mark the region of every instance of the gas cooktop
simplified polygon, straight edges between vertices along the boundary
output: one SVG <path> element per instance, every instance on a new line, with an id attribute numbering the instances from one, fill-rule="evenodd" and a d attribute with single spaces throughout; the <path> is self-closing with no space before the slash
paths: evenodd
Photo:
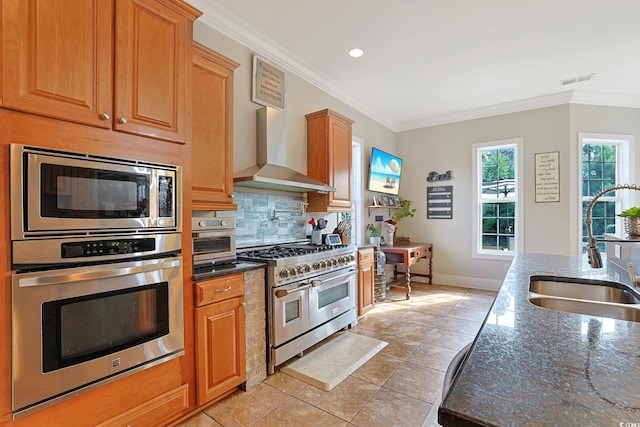
<path id="1" fill-rule="evenodd" d="M 346 245 L 321 245 L 299 244 L 281 244 L 263 248 L 258 248 L 245 251 L 238 251 L 238 257 L 265 260 L 280 259 L 298 256 L 320 253 L 331 253 L 329 252 L 349 247 Z"/>

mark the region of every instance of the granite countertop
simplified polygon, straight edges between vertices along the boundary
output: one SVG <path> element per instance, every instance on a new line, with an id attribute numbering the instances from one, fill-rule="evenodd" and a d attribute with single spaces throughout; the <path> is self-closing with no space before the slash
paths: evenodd
<path id="1" fill-rule="evenodd" d="M 570 256 L 519 254 L 514 261 L 487 317 L 470 351 L 440 408 L 440 420 L 443 425 L 520 426 L 526 425 L 599 426 L 617 426 L 629 423 L 640 423 L 640 331 L 640 323 L 562 312 L 538 307 L 528 301 L 529 277 L 533 274 L 542 274 L 616 281 L 630 286 L 629 274 L 611 263 L 600 269 L 591 269 L 583 256 Z"/>
<path id="2" fill-rule="evenodd" d="M 259 268 L 265 268 L 267 264 L 263 263 L 250 261 L 237 261 L 231 266 L 212 267 L 207 269 L 201 268 L 193 274 L 193 280 L 198 281 L 237 273 L 241 273 Z"/>

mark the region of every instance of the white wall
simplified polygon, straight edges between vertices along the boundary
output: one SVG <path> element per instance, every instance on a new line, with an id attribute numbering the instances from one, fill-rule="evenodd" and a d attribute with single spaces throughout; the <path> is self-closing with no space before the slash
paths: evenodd
<path id="1" fill-rule="evenodd" d="M 403 132 L 397 134 L 292 73 L 286 74 L 287 147 L 288 166 L 306 173 L 306 114 L 328 107 L 354 120 L 353 134 L 363 140 L 362 183 L 366 190 L 371 146 L 396 154 L 404 159 L 400 194 L 412 200 L 417 211 L 415 217 L 400 220 L 397 235 L 410 236 L 413 242 L 430 242 L 434 244 L 434 273 L 436 282 L 484 288 L 498 288 L 510 262 L 473 258 L 471 244 L 471 215 L 472 201 L 471 181 L 472 143 L 524 137 L 524 188 L 525 208 L 524 251 L 528 253 L 576 254 L 579 228 L 578 174 L 577 167 L 577 132 L 633 134 L 640 143 L 640 109 L 571 105 L 565 105 L 460 122 Z M 194 40 L 242 64 L 235 72 L 234 101 L 234 172 L 256 164 L 255 142 L 255 112 L 260 106 L 251 101 L 252 51 L 198 21 L 194 25 Z M 560 203 L 534 203 L 534 154 L 548 151 L 560 151 Z M 452 170 L 453 179 L 446 183 L 454 186 L 453 220 L 426 220 L 426 175 L 432 171 L 442 172 Z M 376 214 L 388 217 L 387 210 L 377 209 L 368 218 L 366 208 L 362 229 Z M 369 204 L 373 194 L 365 191 L 363 204 Z M 416 271 L 426 271 L 425 263 L 418 263 Z M 635 153 L 635 162 L 639 163 L 639 148 Z"/>
<path id="2" fill-rule="evenodd" d="M 371 147 L 375 146 L 391 153 L 396 151 L 396 134 L 382 125 L 297 76 L 288 72 L 286 76 L 287 161 L 287 166 L 303 173 L 307 171 L 306 130 L 306 114 L 328 108 L 355 121 L 352 134 L 362 140 L 362 165 L 368 165 L 370 161 Z M 253 55 L 252 51 L 197 20 L 194 24 L 194 40 L 227 57 L 241 64 L 234 73 L 234 173 L 256 164 L 256 110 L 262 107 L 251 101 L 251 94 Z M 368 167 L 363 167 L 362 181 L 366 187 Z M 365 192 L 364 197 L 365 201 L 370 199 L 371 195 Z"/>
<path id="3" fill-rule="evenodd" d="M 472 231 L 471 212 L 473 204 L 471 182 L 472 143 L 501 140 L 516 137 L 524 137 L 524 251 L 528 253 L 577 254 L 577 241 L 580 224 L 578 220 L 579 215 L 577 158 L 578 152 L 577 133 L 583 132 L 622 133 L 640 135 L 640 109 L 563 105 L 408 131 L 399 134 L 397 153 L 405 159 L 412 159 L 404 164 L 401 192 L 419 208 L 415 218 L 402 219 L 401 228 L 408 228 L 413 240 L 434 242 L 434 269 L 436 280 L 448 283 L 491 288 L 500 284 L 509 262 L 472 258 L 471 235 Z M 560 203 L 535 203 L 534 154 L 557 150 L 560 154 Z M 426 219 L 426 176 L 431 170 L 441 173 L 452 170 L 453 180 L 441 184 L 453 185 L 453 220 Z"/>

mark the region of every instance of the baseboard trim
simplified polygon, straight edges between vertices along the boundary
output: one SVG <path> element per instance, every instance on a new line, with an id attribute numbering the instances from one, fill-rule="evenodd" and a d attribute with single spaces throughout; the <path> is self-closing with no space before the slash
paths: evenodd
<path id="1" fill-rule="evenodd" d="M 434 274 L 433 280 L 433 284 L 438 284 L 455 286 L 478 289 L 494 291 L 498 291 L 503 283 L 501 280 L 487 279 L 463 276 L 448 275 L 438 274 Z M 428 278 L 411 275 L 411 281 L 414 282 L 428 283 Z"/>

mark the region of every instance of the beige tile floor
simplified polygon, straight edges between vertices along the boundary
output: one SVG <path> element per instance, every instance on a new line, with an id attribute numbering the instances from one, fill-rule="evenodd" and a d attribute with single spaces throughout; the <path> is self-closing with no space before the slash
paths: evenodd
<path id="1" fill-rule="evenodd" d="M 430 409 L 439 402 L 444 375 L 450 361 L 457 352 L 474 338 L 495 297 L 495 292 L 440 285 L 413 283 L 411 299 L 406 301 L 402 292 L 388 292 L 386 301 L 378 304 L 350 331 L 386 341 L 388 345 L 328 393 L 277 370 L 262 383 L 247 392 L 239 391 L 205 409 L 195 416 L 181 423 L 178 427 L 291 426 L 398 426 L 423 426 L 428 419 L 430 424 L 434 414 Z"/>

